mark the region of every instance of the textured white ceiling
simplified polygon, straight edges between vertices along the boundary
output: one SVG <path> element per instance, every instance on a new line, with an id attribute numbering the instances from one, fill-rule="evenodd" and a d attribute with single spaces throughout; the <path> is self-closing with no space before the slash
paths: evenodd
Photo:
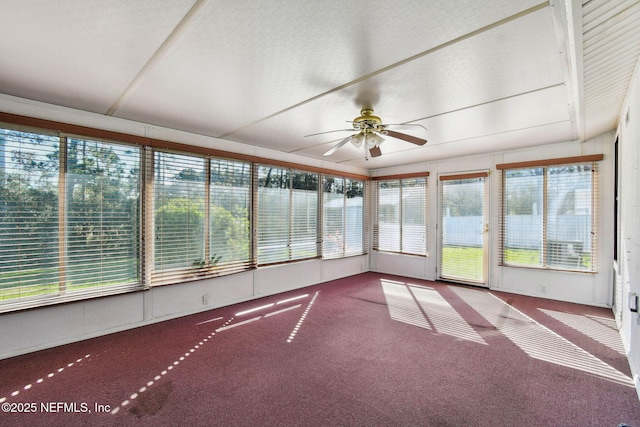
<path id="1" fill-rule="evenodd" d="M 129 1 L 75 0 L 3 0 L 0 18 L 0 93 L 157 125 L 367 169 L 592 137 L 614 128 L 633 69 L 638 59 L 640 0 L 591 0 L 583 5 L 578 1 L 499 0 L 297 1 L 134 0 Z M 382 145 L 383 156 L 365 161 L 364 152 L 348 144 L 328 158 L 321 155 L 350 132 L 339 132 L 306 138 L 307 134 L 348 128 L 364 104 L 370 104 L 386 123 L 420 123 L 429 130 L 409 126 L 395 129 L 430 140 L 422 147 L 389 137 Z"/>

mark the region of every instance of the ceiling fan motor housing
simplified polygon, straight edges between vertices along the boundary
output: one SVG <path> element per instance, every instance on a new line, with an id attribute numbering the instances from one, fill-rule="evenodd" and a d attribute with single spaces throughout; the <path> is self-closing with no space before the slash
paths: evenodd
<path id="1" fill-rule="evenodd" d="M 380 117 L 373 115 L 373 110 L 366 108 L 361 110 L 361 115 L 353 120 L 353 125 L 355 129 L 363 131 L 365 133 L 375 132 L 379 132 L 384 133 L 385 129 L 382 125 L 382 121 Z"/>

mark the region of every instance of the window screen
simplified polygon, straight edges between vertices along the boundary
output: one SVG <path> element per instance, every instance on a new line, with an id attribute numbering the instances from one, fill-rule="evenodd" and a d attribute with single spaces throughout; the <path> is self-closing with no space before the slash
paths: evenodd
<path id="1" fill-rule="evenodd" d="M 138 147 L 112 144 L 89 140 L 69 138 L 67 145 L 66 202 L 66 236 L 66 281 L 68 289 L 86 289 L 121 284 L 137 284 L 139 278 L 138 259 L 139 200 L 139 172 L 140 152 Z"/>
<path id="2" fill-rule="evenodd" d="M 39 130 L 31 132 L 6 126 L 0 130 L 0 312 L 8 311 L 136 290 L 152 285 L 176 283 L 244 270 L 258 265 L 292 261 L 318 257 L 323 248 L 328 258 L 361 254 L 366 251 L 366 181 L 337 176 L 325 179 L 325 202 L 321 210 L 320 173 L 306 171 L 155 148 L 151 145 L 131 145 Z M 412 236 L 403 237 L 410 243 Z"/>

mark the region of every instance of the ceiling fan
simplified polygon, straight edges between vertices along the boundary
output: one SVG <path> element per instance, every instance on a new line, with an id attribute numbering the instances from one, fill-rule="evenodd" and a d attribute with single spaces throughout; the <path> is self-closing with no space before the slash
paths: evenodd
<path id="1" fill-rule="evenodd" d="M 361 116 L 357 117 L 352 121 L 353 129 L 343 129 L 324 132 L 308 135 L 304 135 L 307 137 L 335 132 L 348 131 L 356 131 L 357 133 L 349 136 L 339 142 L 326 152 L 325 151 L 324 156 L 328 156 L 334 153 L 340 148 L 349 142 L 358 148 L 365 146 L 365 157 L 368 161 L 368 152 L 373 157 L 377 157 L 381 155 L 380 145 L 385 140 L 381 135 L 389 136 L 403 140 L 419 146 L 424 145 L 428 140 L 387 129 L 391 126 L 419 126 L 426 130 L 421 124 L 384 124 L 378 116 L 373 115 L 373 109 L 364 107 L 361 111 Z"/>

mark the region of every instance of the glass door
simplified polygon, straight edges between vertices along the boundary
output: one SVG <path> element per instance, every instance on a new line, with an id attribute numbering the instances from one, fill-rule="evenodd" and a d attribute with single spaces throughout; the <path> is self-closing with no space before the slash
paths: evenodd
<path id="1" fill-rule="evenodd" d="M 488 215 L 487 211 L 488 187 L 487 183 L 488 171 L 467 174 L 445 175 L 439 176 L 439 204 L 440 208 L 439 229 L 439 278 L 446 280 L 486 286 L 487 278 Z"/>

